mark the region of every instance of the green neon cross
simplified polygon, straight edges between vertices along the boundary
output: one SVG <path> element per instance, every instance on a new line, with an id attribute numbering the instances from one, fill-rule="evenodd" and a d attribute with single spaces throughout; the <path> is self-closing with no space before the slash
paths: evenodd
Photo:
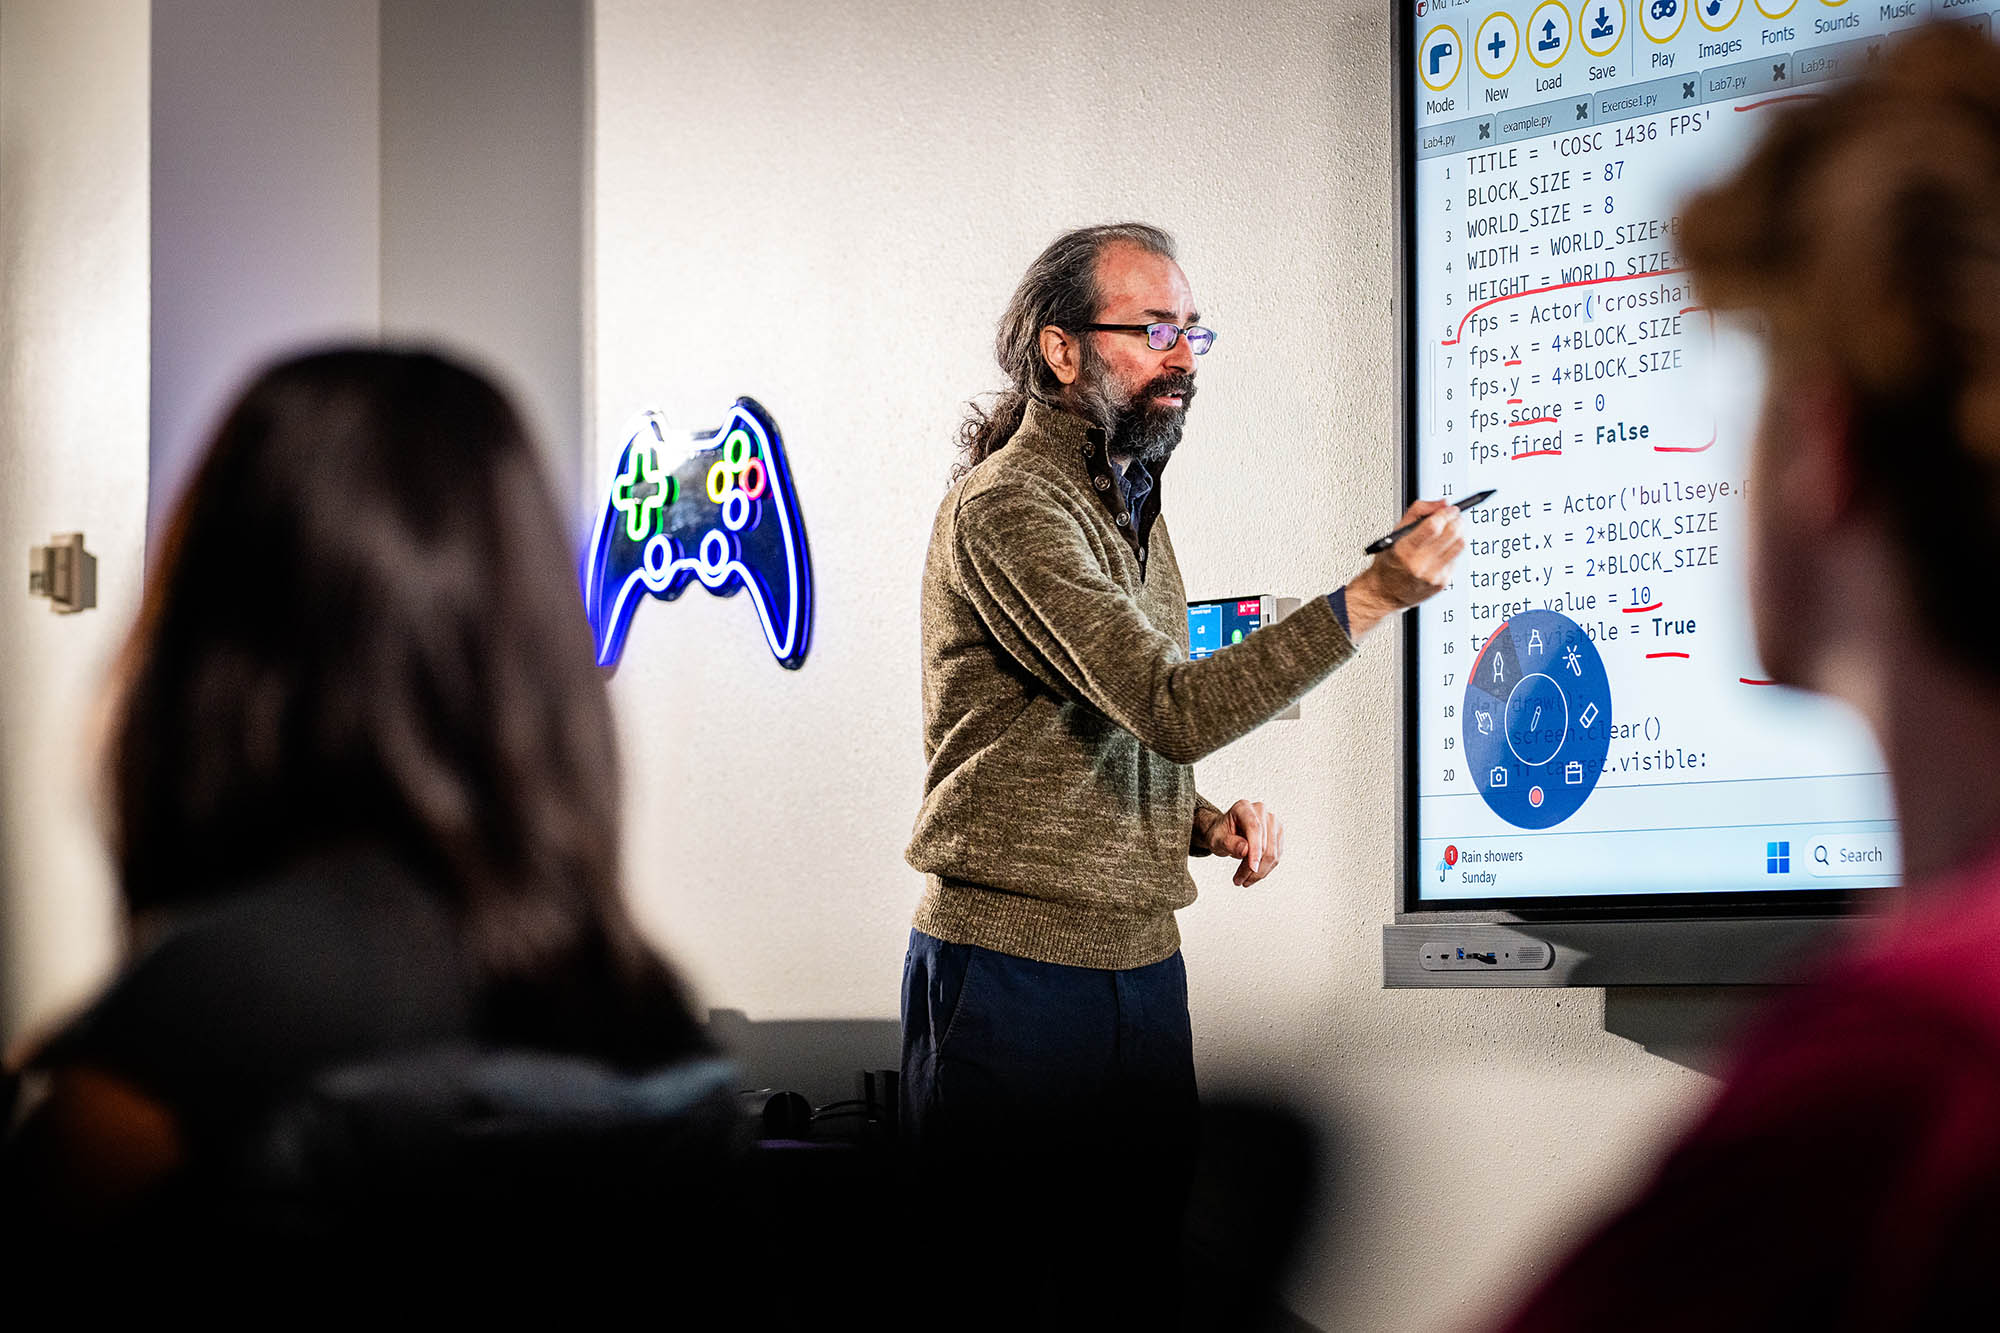
<path id="1" fill-rule="evenodd" d="M 629 457 L 628 471 L 614 483 L 613 506 L 625 515 L 628 539 L 634 542 L 646 541 L 657 517 L 663 522 L 663 508 L 671 497 L 672 478 L 666 476 L 650 450 L 634 450 Z"/>

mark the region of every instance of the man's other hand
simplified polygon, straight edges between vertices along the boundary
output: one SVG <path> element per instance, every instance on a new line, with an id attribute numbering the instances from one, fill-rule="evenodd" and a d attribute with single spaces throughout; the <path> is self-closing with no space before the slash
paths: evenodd
<path id="1" fill-rule="evenodd" d="M 1443 500 L 1414 502 L 1395 526 L 1425 520 L 1381 554 L 1346 587 L 1350 637 L 1358 639 L 1380 621 L 1433 596 L 1447 585 L 1465 545 L 1459 509 Z"/>
<path id="2" fill-rule="evenodd" d="M 1281 820 L 1260 802 L 1239 800 L 1226 810 L 1211 817 L 1202 832 L 1203 842 L 1210 854 L 1241 860 L 1232 882 L 1239 886 L 1253 885 L 1275 869 L 1282 853 L 1283 827 Z"/>

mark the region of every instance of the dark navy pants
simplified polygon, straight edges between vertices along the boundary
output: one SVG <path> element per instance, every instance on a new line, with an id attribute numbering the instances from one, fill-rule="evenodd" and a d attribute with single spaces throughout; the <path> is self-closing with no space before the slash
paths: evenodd
<path id="1" fill-rule="evenodd" d="M 919 1202 L 938 1214 L 922 1223 L 959 1266 L 971 1254 L 992 1265 L 991 1278 L 1045 1315 L 1084 1317 L 1093 1306 L 1136 1314 L 1155 1306 L 1172 1309 L 1183 1218 L 1197 1143 L 1198 1114 L 1184 963 L 1179 953 L 1148 967 L 1116 971 L 1047 964 L 912 932 L 905 965 L 903 1000 L 902 1121 L 923 1173 Z"/>

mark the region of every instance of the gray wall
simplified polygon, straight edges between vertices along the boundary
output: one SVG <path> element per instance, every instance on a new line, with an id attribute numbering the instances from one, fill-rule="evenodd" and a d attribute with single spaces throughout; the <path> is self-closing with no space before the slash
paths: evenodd
<path id="1" fill-rule="evenodd" d="M 381 323 L 385 336 L 446 342 L 496 369 L 515 391 L 545 451 L 565 513 L 575 512 L 583 453 L 582 324 L 587 7 L 582 0 L 389 0 L 381 15 Z"/>
<path id="2" fill-rule="evenodd" d="M 152 9 L 152 463 L 149 531 L 155 540 L 219 412 L 251 372 L 272 356 L 316 341 L 375 336 L 380 326 L 380 158 L 378 0 L 157 0 Z"/>
<path id="3" fill-rule="evenodd" d="M 583 167 L 586 5 L 580 0 L 158 0 L 153 25 L 152 525 L 155 536 L 220 411 L 249 374 L 270 358 L 321 341 L 352 338 L 434 342 L 484 364 L 512 388 L 545 445 L 558 495 L 572 504 L 581 448 Z"/>

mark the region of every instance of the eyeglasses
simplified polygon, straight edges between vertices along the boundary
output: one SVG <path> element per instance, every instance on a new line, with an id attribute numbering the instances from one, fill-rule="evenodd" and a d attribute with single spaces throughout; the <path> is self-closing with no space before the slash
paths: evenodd
<path id="1" fill-rule="evenodd" d="M 1216 336 L 1213 331 L 1198 325 L 1189 325 L 1185 329 L 1170 322 L 1155 322 L 1144 324 L 1116 324 L 1094 323 L 1080 326 L 1082 331 L 1112 331 L 1144 333 L 1151 349 L 1157 351 L 1171 350 L 1182 336 L 1186 337 L 1191 351 L 1197 356 L 1207 354 Z"/>

